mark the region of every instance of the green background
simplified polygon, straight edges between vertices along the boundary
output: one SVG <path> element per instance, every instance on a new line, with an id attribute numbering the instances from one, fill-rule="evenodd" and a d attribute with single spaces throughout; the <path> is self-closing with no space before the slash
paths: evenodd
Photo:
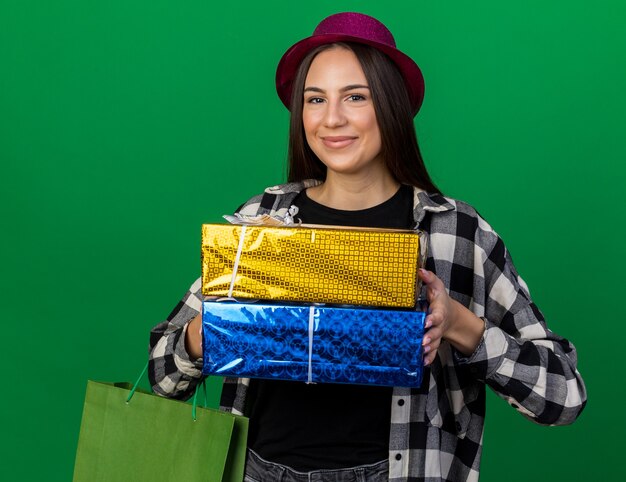
<path id="1" fill-rule="evenodd" d="M 446 194 L 471 202 L 501 234 L 552 329 L 574 341 L 589 392 L 589 406 L 575 425 L 548 429 L 526 421 L 495 396 L 489 396 L 481 481 L 609 480 L 623 473 L 621 439 L 625 428 L 623 359 L 624 227 L 626 71 L 625 4 L 620 0 L 406 1 L 230 2 L 143 0 L 88 1 L 0 0 L 0 246 L 2 339 L 1 480 L 71 480 L 86 380 L 133 380 L 146 360 L 149 328 L 164 318 L 199 272 L 199 229 L 202 222 L 217 222 L 250 196 L 284 179 L 288 115 L 274 92 L 274 68 L 286 47 L 308 34 L 325 15 L 352 9 L 377 16 L 392 30 L 400 47 L 420 64 L 426 79 L 426 101 L 415 123 L 428 168 Z"/>

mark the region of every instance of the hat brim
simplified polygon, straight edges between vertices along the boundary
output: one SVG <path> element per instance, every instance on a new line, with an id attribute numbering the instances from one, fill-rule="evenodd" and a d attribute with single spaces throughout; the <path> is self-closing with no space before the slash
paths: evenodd
<path id="1" fill-rule="evenodd" d="M 420 108 L 424 97 L 424 80 L 421 70 L 411 58 L 399 50 L 388 45 L 360 38 L 342 34 L 319 34 L 301 40 L 288 49 L 279 62 L 276 73 L 276 87 L 278 95 L 285 106 L 290 110 L 293 81 L 297 70 L 304 57 L 313 49 L 319 46 L 339 42 L 352 42 L 369 45 L 386 54 L 396 65 L 403 76 L 409 97 L 413 114 L 416 115 Z"/>

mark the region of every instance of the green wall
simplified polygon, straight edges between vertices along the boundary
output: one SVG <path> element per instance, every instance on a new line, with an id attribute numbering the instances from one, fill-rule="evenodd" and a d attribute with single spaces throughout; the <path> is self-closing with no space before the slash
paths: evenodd
<path id="1" fill-rule="evenodd" d="M 495 396 L 489 396 L 482 481 L 600 480 L 622 474 L 620 441 L 626 422 L 622 402 L 626 397 L 621 353 L 626 332 L 622 309 L 625 229 L 623 207 L 626 118 L 625 5 L 621 0 L 572 0 L 410 1 L 230 2 L 143 0 L 83 1 L 1 0 L 0 5 L 0 284 L 2 331 L 1 479 L 9 481 L 65 481 L 71 478 L 86 380 L 133 380 L 146 360 L 149 328 L 164 318 L 199 271 L 199 225 L 218 221 L 254 193 L 283 179 L 288 116 L 274 92 L 274 67 L 287 46 L 309 34 L 320 19 L 336 11 L 357 10 L 377 16 L 392 29 L 401 48 L 418 61 L 426 78 L 426 101 L 415 123 L 432 177 L 447 194 L 473 203 L 505 239 L 520 271 L 555 331 L 573 340 L 579 351 L 579 364 L 589 389 L 589 405 L 579 421 L 571 427 L 545 428 L 526 421 Z"/>

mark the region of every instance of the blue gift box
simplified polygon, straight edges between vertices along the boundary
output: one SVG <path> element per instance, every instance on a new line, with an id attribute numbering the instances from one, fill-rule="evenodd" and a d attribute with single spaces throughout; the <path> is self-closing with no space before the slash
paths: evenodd
<path id="1" fill-rule="evenodd" d="M 296 305 L 204 301 L 202 321 L 203 329 L 203 375 L 213 375 L 290 380 L 317 383 L 343 383 L 411 387 L 419 387 L 422 379 L 423 363 L 422 341 L 424 333 L 425 311 Z"/>

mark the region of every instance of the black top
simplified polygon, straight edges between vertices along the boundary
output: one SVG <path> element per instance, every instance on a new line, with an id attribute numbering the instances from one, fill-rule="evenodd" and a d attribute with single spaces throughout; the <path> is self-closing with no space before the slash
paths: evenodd
<path id="1" fill-rule="evenodd" d="M 250 419 L 249 446 L 262 457 L 267 460 L 289 466 L 299 471 L 345 468 L 358 465 L 374 463 L 388 458 L 392 387 L 337 384 L 307 384 L 300 382 L 272 380 L 252 380 L 249 389 L 250 398 L 253 402 Z M 402 186 L 393 197 L 381 204 L 364 210 L 348 211 L 329 208 L 313 201 L 302 191 L 293 201 L 300 211 L 295 217 L 304 223 L 405 229 L 413 227 L 413 192 L 411 186 Z"/>

